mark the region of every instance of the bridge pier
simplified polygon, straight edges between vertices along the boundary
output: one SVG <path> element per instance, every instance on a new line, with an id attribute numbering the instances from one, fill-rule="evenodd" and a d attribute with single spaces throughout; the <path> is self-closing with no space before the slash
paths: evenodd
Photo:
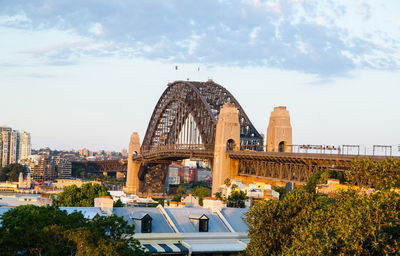
<path id="1" fill-rule="evenodd" d="M 213 167 L 212 171 L 213 175 L 212 186 L 212 193 L 213 195 L 221 190 L 219 186 L 223 185 L 226 178 L 235 178 L 238 174 L 238 161 L 230 158 L 226 153 L 229 150 L 237 150 L 240 145 L 240 132 L 239 113 L 234 104 L 226 103 L 220 110 L 216 127 L 215 145 L 214 154 Z"/>
<path id="2" fill-rule="evenodd" d="M 139 193 L 139 180 L 138 175 L 141 163 L 137 161 L 133 161 L 133 155 L 135 154 L 139 154 L 140 152 L 140 139 L 138 133 L 134 132 L 131 136 L 130 140 L 128 156 L 127 173 L 126 182 L 126 186 L 124 189 L 125 192 L 129 194 L 137 194 L 138 191 Z"/>
<path id="3" fill-rule="evenodd" d="M 267 130 L 267 152 L 292 152 L 292 128 L 290 122 L 290 117 L 289 113 L 284 106 L 278 106 L 280 107 L 275 107 L 273 112 L 271 112 L 269 123 Z"/>

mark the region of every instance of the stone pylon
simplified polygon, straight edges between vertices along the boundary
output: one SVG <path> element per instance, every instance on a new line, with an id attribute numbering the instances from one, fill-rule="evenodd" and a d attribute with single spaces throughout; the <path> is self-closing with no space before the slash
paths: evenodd
<path id="1" fill-rule="evenodd" d="M 213 196 L 215 193 L 220 191 L 220 186 L 224 184 L 224 180 L 227 178 L 235 178 L 238 174 L 238 161 L 229 158 L 226 153 L 228 149 L 238 150 L 240 146 L 240 133 L 239 112 L 236 108 L 234 104 L 230 103 L 226 103 L 220 110 L 216 127 L 215 147 L 214 151 L 213 168 L 212 192 Z"/>
<path id="2" fill-rule="evenodd" d="M 274 110 L 271 114 L 267 131 L 267 151 L 272 152 L 292 152 L 292 127 L 290 123 L 290 116 L 288 111 L 287 111 L 285 106 L 279 106 L 274 108 Z"/>
<path id="3" fill-rule="evenodd" d="M 138 191 L 139 193 L 139 180 L 138 175 L 141 163 L 137 161 L 133 161 L 133 159 L 132 158 L 134 154 L 139 154 L 140 152 L 140 139 L 138 133 L 134 132 L 133 132 L 130 139 L 129 149 L 128 156 L 127 172 L 125 192 L 129 194 L 137 194 Z"/>

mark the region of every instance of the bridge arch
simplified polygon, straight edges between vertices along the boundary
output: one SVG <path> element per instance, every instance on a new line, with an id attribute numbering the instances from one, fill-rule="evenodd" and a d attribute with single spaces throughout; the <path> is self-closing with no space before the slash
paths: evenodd
<path id="1" fill-rule="evenodd" d="M 179 144 L 178 137 L 188 119 L 194 122 L 187 125 L 197 129 L 202 144 L 210 149 L 214 147 L 216 126 L 220 108 L 227 102 L 233 103 L 239 111 L 240 133 L 240 146 L 255 145 L 263 145 L 263 139 L 253 125 L 240 105 L 230 92 L 220 85 L 210 80 L 206 82 L 178 81 L 173 83 L 169 83 L 167 88 L 163 93 L 156 105 L 151 118 L 142 144 L 142 150 L 148 150 L 171 144 Z"/>

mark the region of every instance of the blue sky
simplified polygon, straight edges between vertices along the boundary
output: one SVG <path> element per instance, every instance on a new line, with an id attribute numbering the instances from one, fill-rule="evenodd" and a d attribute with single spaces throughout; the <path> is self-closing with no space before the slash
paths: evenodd
<path id="1" fill-rule="evenodd" d="M 211 78 L 234 94 L 258 130 L 266 134 L 267 120 L 274 106 L 287 105 L 292 117 L 294 144 L 360 144 L 369 146 L 375 144 L 399 145 L 400 141 L 399 87 L 400 75 L 400 3 L 396 0 L 379 1 L 281 0 L 270 1 L 254 0 L 229 1 L 225 0 L 183 1 L 150 0 L 144 1 L 68 0 L 0 0 L 0 123 L 31 132 L 33 148 L 48 146 L 59 149 L 82 148 L 119 150 L 127 147 L 131 131 L 138 131 L 143 138 L 152 111 L 168 82 L 179 79 L 204 80 Z"/>

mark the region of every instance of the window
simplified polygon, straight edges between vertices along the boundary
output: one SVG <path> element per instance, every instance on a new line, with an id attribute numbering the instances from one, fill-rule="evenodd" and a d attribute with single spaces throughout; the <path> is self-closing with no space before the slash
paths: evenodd
<path id="1" fill-rule="evenodd" d="M 199 232 L 208 232 L 208 219 L 200 219 L 199 222 Z"/>
<path id="2" fill-rule="evenodd" d="M 286 142 L 282 141 L 280 142 L 278 148 L 279 146 L 279 152 L 285 152 L 285 143 Z"/>
<path id="3" fill-rule="evenodd" d="M 151 233 L 152 227 L 152 220 L 151 215 L 150 217 L 147 213 L 141 220 L 141 233 Z"/>
<path id="4" fill-rule="evenodd" d="M 234 148 L 235 143 L 234 142 L 232 139 L 229 139 L 226 144 L 226 150 L 228 151 L 232 151 Z"/>

